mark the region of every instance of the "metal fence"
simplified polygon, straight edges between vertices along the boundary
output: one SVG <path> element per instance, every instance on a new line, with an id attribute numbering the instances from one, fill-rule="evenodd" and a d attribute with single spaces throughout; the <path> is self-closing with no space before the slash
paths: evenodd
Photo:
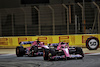
<path id="1" fill-rule="evenodd" d="M 8 8 L 0 9 L 0 36 L 20 36 L 37 35 L 60 35 L 73 34 L 77 34 L 96 33 L 100 33 L 100 2 L 85 2 L 84 6 L 83 7 L 83 3 L 79 3 L 65 4 L 60 4 L 46 5 L 48 4 L 40 5 L 32 5 L 23 7 L 15 8 Z"/>

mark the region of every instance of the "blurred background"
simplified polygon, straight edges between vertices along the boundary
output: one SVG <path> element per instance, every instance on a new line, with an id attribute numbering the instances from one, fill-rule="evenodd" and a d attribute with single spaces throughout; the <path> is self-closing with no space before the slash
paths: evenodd
<path id="1" fill-rule="evenodd" d="M 44 35 L 58 35 L 81 34 L 100 34 L 100 0 L 3 0 L 1 1 L 0 2 L 0 36 L 27 36 Z"/>

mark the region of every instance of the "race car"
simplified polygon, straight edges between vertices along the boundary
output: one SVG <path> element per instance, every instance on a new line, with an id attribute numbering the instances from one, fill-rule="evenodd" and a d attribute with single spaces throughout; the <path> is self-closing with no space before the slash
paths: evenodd
<path id="1" fill-rule="evenodd" d="M 30 41 L 22 42 L 18 43 L 21 45 L 19 46 L 17 46 L 16 49 L 16 56 L 19 57 L 26 55 L 29 56 L 40 56 L 38 55 L 42 56 L 43 54 L 43 48 L 48 49 L 49 49 L 48 46 L 44 45 L 44 43 L 39 41 L 39 40 L 35 41 Z M 26 44 L 31 44 L 31 46 L 26 48 L 25 48 L 22 46 Z"/>
<path id="2" fill-rule="evenodd" d="M 45 49 L 44 47 L 43 52 L 43 56 L 44 60 L 53 60 L 66 59 L 64 60 L 68 59 L 73 58 L 78 58 L 82 59 L 84 56 L 84 54 L 81 47 L 69 47 L 68 43 L 65 43 L 61 42 L 57 44 L 50 44 L 49 47 L 49 49 Z M 50 46 L 53 46 L 52 49 Z"/>

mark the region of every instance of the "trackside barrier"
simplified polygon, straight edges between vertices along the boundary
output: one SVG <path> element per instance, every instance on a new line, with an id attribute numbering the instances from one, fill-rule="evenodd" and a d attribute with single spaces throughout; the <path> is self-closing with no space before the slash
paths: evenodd
<path id="1" fill-rule="evenodd" d="M 48 44 L 51 43 L 58 43 L 63 41 L 64 42 L 68 42 L 69 44 L 69 46 L 75 46 L 82 47 L 86 47 L 86 41 L 88 37 L 93 36 L 99 39 L 99 43 L 100 41 L 100 34 L 84 34 L 82 35 L 59 35 L 45 36 L 26 36 L 12 37 L 0 37 L 0 48 L 16 48 L 14 47 L 19 46 L 19 42 L 24 41 L 34 41 L 38 39 L 43 42 L 44 42 L 46 46 Z M 31 45 L 24 45 L 26 47 Z"/>

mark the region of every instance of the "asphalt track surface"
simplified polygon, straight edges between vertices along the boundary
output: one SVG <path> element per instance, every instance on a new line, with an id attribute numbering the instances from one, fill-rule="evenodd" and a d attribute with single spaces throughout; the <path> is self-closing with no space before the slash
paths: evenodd
<path id="1" fill-rule="evenodd" d="M 42 56 L 32 57 L 26 57 L 28 56 L 20 57 L 16 57 L 15 53 L 15 49 L 0 49 L 0 67 L 100 67 L 100 48 L 97 50 L 93 50 L 91 51 L 86 48 L 83 48 L 83 52 L 85 53 L 85 57 L 82 59 L 74 59 L 66 60 L 52 61 L 44 61 Z"/>
<path id="2" fill-rule="evenodd" d="M 20 57 L 16 57 L 16 55 L 14 54 L 0 54 L 0 67 L 100 67 L 100 54 L 99 53 L 97 54 L 85 54 L 85 57 L 82 59 L 74 59 L 66 60 L 52 61 L 44 61 L 42 56 L 32 57 L 26 57 L 28 56 Z"/>
<path id="3" fill-rule="evenodd" d="M 0 67 L 100 67 L 100 55 L 84 55 L 86 56 L 82 59 L 74 59 L 66 60 L 52 61 L 45 61 L 44 62 L 43 57 L 16 57 L 15 55 L 11 55 L 10 54 L 6 55 L 1 55 L 0 58 Z"/>

